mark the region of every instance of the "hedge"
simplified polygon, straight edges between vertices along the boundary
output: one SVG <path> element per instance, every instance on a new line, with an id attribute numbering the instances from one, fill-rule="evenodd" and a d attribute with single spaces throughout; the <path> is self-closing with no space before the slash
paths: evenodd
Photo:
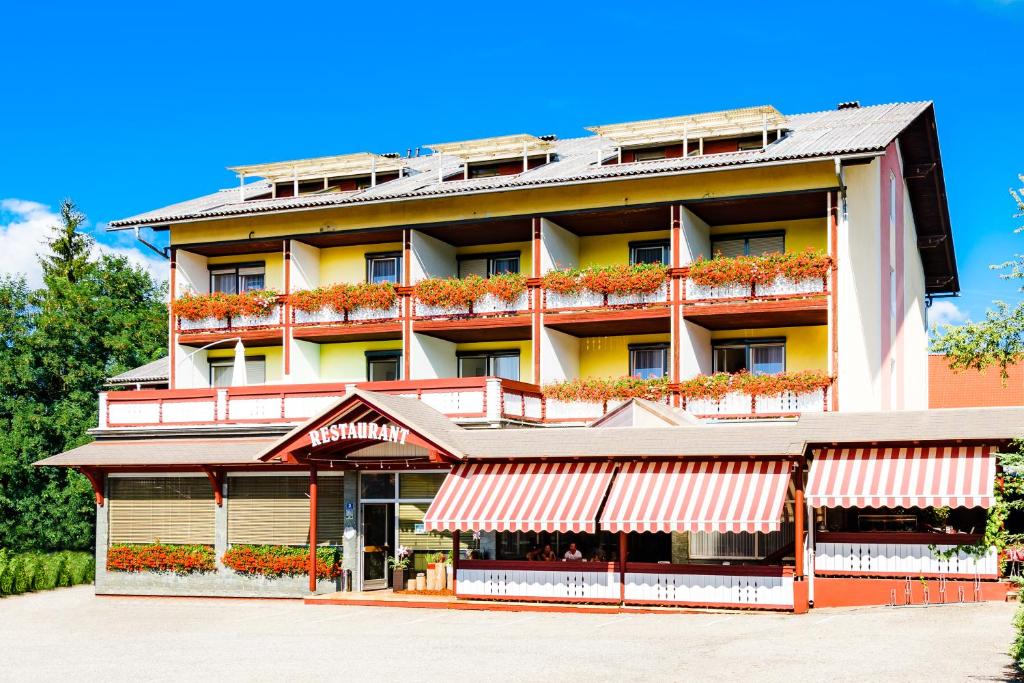
<path id="1" fill-rule="evenodd" d="M 90 552 L 65 551 L 50 553 L 29 552 L 16 554 L 0 548 L 0 596 L 19 594 L 27 592 L 44 590 L 93 582 L 95 573 L 94 557 Z"/>

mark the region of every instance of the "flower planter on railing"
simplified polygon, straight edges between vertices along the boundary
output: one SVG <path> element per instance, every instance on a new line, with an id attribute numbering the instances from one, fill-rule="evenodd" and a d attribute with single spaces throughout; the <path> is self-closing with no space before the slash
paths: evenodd
<path id="1" fill-rule="evenodd" d="M 301 325 L 341 323 L 396 319 L 400 314 L 400 302 L 394 286 L 390 283 L 339 283 L 314 289 L 296 291 L 290 296 L 294 323 Z"/>
<path id="2" fill-rule="evenodd" d="M 802 252 L 771 253 L 759 256 L 717 257 L 707 260 L 700 257 L 690 265 L 686 288 L 686 300 L 713 300 L 789 296 L 824 292 L 827 288 L 827 278 L 833 266 L 833 259 L 827 254 L 809 248 Z"/>
<path id="3" fill-rule="evenodd" d="M 686 410 L 697 415 L 728 415 L 787 414 L 805 412 L 821 412 L 827 410 L 827 391 L 833 379 L 821 371 L 794 371 L 774 374 L 753 375 L 745 372 L 733 374 L 717 373 L 710 375 L 699 375 L 683 381 L 677 386 Z"/>
<path id="4" fill-rule="evenodd" d="M 543 280 L 545 308 L 550 310 L 567 309 L 585 309 L 628 306 L 641 306 L 668 302 L 668 269 L 660 264 L 651 264 L 621 265 L 603 267 L 593 266 L 583 269 L 552 271 L 546 274 Z"/>
<path id="5" fill-rule="evenodd" d="M 208 294 L 187 293 L 172 302 L 171 309 L 178 323 L 178 329 L 184 331 L 213 330 L 273 326 L 282 324 L 281 313 L 282 308 L 276 293 L 270 290 L 258 290 L 234 294 L 216 292 Z"/>
<path id="6" fill-rule="evenodd" d="M 822 293 L 826 291 L 825 281 L 820 278 L 805 278 L 797 281 L 782 275 L 767 283 L 733 283 L 716 286 L 700 285 L 695 283 L 692 279 L 688 279 L 686 285 L 686 299 L 691 301 L 791 296 L 796 295 Z"/>
<path id="7" fill-rule="evenodd" d="M 419 318 L 462 317 L 476 315 L 507 315 L 529 310 L 530 297 L 524 276 L 517 274 L 504 274 L 485 279 L 478 276 L 469 276 L 463 279 L 453 278 L 442 279 L 434 278 L 421 281 L 416 285 L 414 295 L 414 316 Z"/>
<path id="8" fill-rule="evenodd" d="M 399 304 L 397 300 L 391 307 L 382 309 L 367 307 L 362 307 L 347 311 L 339 311 L 329 306 L 325 306 L 315 311 L 294 310 L 294 322 L 298 325 L 324 324 L 395 319 L 399 317 Z"/>
<path id="9" fill-rule="evenodd" d="M 261 314 L 238 315 L 222 317 L 210 317 L 192 320 L 179 318 L 178 323 L 178 329 L 183 332 L 194 331 L 219 330 L 228 330 L 248 328 L 277 326 L 281 324 L 281 304 L 273 304 L 270 309 Z"/>

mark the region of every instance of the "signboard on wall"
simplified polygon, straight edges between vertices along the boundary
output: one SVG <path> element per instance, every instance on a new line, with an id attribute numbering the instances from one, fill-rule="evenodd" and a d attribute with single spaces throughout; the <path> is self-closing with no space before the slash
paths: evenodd
<path id="1" fill-rule="evenodd" d="M 317 447 L 344 440 L 373 440 L 392 443 L 405 444 L 410 433 L 408 429 L 392 424 L 383 424 L 360 422 L 337 423 L 311 430 L 307 432 L 311 447 Z"/>

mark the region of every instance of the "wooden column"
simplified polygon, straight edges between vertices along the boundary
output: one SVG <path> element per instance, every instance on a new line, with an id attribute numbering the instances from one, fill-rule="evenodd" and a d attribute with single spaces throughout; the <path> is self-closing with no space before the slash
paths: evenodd
<path id="1" fill-rule="evenodd" d="M 626 532 L 619 532 L 619 553 L 620 575 L 620 602 L 625 602 L 626 569 L 626 565 L 628 558 L 628 538 Z"/>
<path id="2" fill-rule="evenodd" d="M 315 465 L 311 465 L 309 475 L 309 495 L 310 511 L 309 534 L 310 557 L 309 558 L 309 589 L 311 593 L 315 593 L 317 584 L 316 560 L 317 534 L 317 471 Z"/>
<path id="3" fill-rule="evenodd" d="M 805 574 L 804 568 L 805 546 L 804 532 L 805 522 L 805 511 L 803 469 L 803 462 L 799 461 L 794 465 L 795 469 L 793 474 L 795 491 L 794 502 L 794 517 L 795 578 L 802 581 Z"/>
<path id="4" fill-rule="evenodd" d="M 453 594 L 457 592 L 458 571 L 460 555 L 460 531 L 456 529 L 452 533 L 452 563 L 453 571 L 452 590 Z"/>

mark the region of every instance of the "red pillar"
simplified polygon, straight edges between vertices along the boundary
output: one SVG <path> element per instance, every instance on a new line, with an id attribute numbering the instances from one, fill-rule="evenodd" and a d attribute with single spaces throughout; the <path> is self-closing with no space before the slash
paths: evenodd
<path id="1" fill-rule="evenodd" d="M 315 593 L 317 582 L 316 565 L 317 527 L 317 471 L 315 466 L 311 464 L 309 476 L 309 493 L 310 511 L 309 534 L 310 555 L 309 560 L 309 589 L 311 593 Z"/>
<path id="2" fill-rule="evenodd" d="M 804 464 L 802 460 L 795 463 L 793 476 L 795 492 L 794 497 L 794 551 L 795 559 L 794 582 L 794 613 L 804 613 L 808 611 L 808 588 L 805 573 L 805 509 L 803 472 Z"/>
<path id="3" fill-rule="evenodd" d="M 460 552 L 460 531 L 456 529 L 452 534 L 452 541 L 453 545 L 452 556 L 452 565 L 453 571 L 452 590 L 453 594 L 457 593 L 457 586 Z"/>
<path id="4" fill-rule="evenodd" d="M 619 532 L 619 546 L 620 592 L 620 602 L 625 602 L 625 597 L 626 571 L 626 567 L 628 551 L 628 538 L 626 532 Z"/>

